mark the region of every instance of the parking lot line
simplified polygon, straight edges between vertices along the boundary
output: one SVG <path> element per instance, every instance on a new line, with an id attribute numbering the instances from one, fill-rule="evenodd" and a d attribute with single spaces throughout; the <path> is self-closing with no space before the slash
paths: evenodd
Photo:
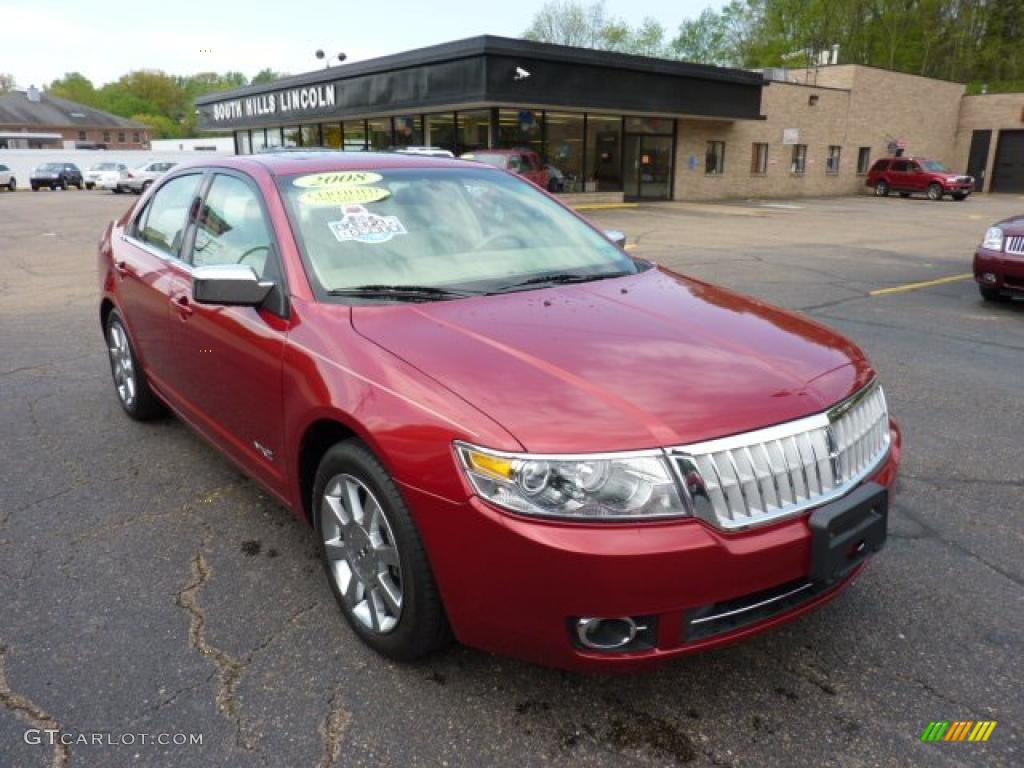
<path id="1" fill-rule="evenodd" d="M 973 273 L 964 273 L 926 281 L 912 283 L 886 288 L 874 290 L 869 292 L 869 296 L 876 296 L 888 294 L 905 292 L 964 280 L 973 277 Z"/>

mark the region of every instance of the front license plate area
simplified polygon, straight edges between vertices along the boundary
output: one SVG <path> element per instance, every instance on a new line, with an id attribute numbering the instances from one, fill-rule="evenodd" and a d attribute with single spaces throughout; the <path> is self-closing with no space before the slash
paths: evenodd
<path id="1" fill-rule="evenodd" d="M 808 522 L 812 532 L 812 554 L 810 576 L 811 581 L 833 582 L 844 578 L 869 555 L 879 551 L 884 544 L 887 535 L 888 489 L 875 483 L 865 483 L 843 498 L 819 508 L 810 515 Z"/>

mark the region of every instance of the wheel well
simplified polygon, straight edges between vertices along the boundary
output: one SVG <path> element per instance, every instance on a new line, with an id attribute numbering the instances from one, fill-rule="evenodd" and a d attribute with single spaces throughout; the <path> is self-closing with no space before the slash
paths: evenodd
<path id="1" fill-rule="evenodd" d="M 114 308 L 114 304 L 109 298 L 105 298 L 101 304 L 100 311 L 101 329 L 105 329 L 108 316 Z"/>
<path id="2" fill-rule="evenodd" d="M 357 436 L 354 431 L 337 421 L 325 419 L 313 423 L 307 430 L 300 445 L 299 466 L 299 479 L 302 508 L 308 519 L 312 524 L 312 502 L 311 495 L 317 469 L 323 456 L 331 447 L 339 442 Z"/>

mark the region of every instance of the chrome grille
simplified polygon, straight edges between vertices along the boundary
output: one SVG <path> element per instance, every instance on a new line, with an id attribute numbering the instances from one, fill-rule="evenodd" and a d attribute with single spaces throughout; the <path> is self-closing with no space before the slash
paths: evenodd
<path id="1" fill-rule="evenodd" d="M 1005 252 L 1011 254 L 1024 255 L 1024 236 L 1008 236 L 1005 241 Z"/>
<path id="2" fill-rule="evenodd" d="M 726 438 L 669 449 L 694 514 L 723 529 L 731 530 L 758 525 L 793 515 L 840 497 L 860 482 L 879 465 L 889 451 L 890 437 L 886 400 L 880 386 L 872 384 L 829 411 L 777 426 Z"/>

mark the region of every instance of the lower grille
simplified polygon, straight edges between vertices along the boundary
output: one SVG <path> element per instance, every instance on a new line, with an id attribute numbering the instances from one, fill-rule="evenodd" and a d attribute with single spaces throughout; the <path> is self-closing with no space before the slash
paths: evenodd
<path id="1" fill-rule="evenodd" d="M 881 464 L 888 453 L 890 440 L 888 413 L 883 391 L 875 382 L 826 412 L 773 427 L 717 440 L 669 449 L 693 514 L 720 528 L 734 530 L 762 524 L 794 515 L 842 496 L 862 481 Z"/>

